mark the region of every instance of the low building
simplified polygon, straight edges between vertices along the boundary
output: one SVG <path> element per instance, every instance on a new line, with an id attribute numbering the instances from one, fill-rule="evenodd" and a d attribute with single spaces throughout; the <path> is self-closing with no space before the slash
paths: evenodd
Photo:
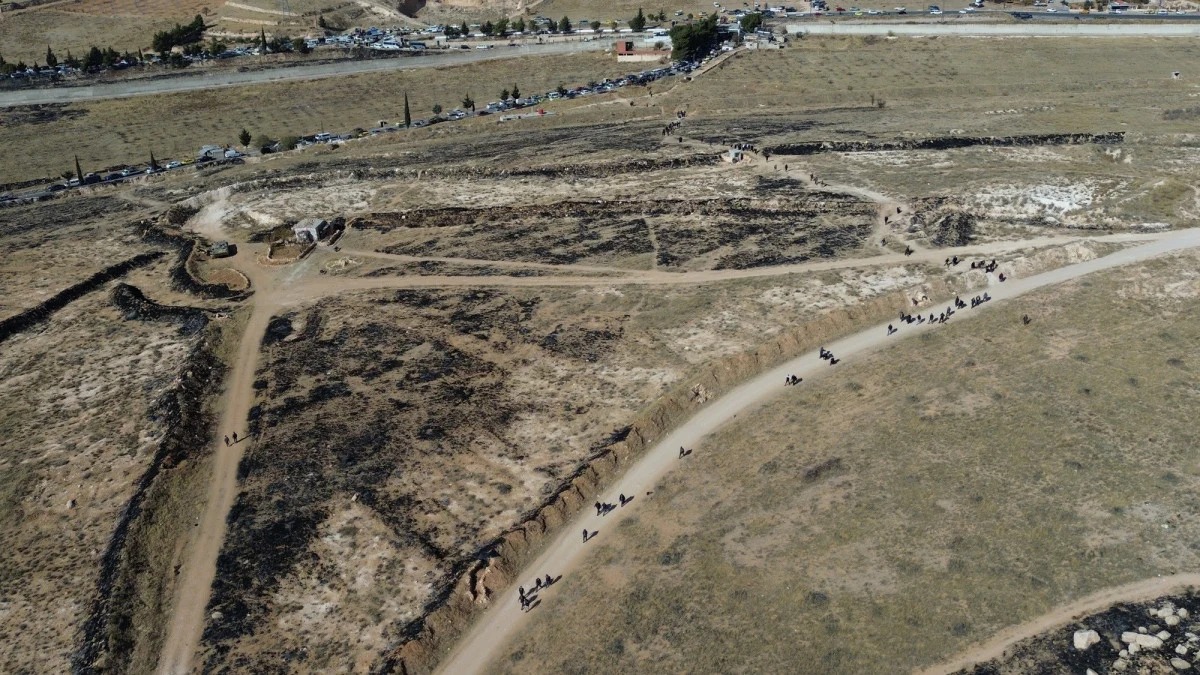
<path id="1" fill-rule="evenodd" d="M 231 246 L 227 241 L 217 241 L 210 246 L 209 253 L 211 258 L 221 258 L 230 257 L 233 253 Z"/>
<path id="2" fill-rule="evenodd" d="M 623 39 L 617 41 L 616 46 L 617 58 L 618 62 L 639 62 L 658 61 L 668 56 L 669 52 L 665 49 L 657 49 L 652 46 L 639 45 L 636 41 L 632 40 Z"/>
<path id="3" fill-rule="evenodd" d="M 297 223 L 293 228 L 296 238 L 302 242 L 310 242 L 315 243 L 320 241 L 329 231 L 329 224 L 326 220 L 317 218 L 307 218 Z"/>

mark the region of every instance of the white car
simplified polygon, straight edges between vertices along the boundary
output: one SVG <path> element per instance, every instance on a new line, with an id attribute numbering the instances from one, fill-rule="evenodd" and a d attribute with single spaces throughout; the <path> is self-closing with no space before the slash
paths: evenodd
<path id="1" fill-rule="evenodd" d="M 165 164 L 165 169 L 174 169 L 182 167 L 184 165 L 178 161 L 171 161 Z"/>
<path id="2" fill-rule="evenodd" d="M 878 10 L 871 9 L 867 11 L 868 16 L 869 15 L 878 15 L 882 13 Z"/>

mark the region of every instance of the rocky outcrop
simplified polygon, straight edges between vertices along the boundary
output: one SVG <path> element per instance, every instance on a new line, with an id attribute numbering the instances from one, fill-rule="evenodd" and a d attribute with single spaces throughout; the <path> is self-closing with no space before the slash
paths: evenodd
<path id="1" fill-rule="evenodd" d="M 942 150 L 981 146 L 1005 147 L 1040 146 L 1048 145 L 1115 144 L 1123 142 L 1125 136 L 1124 132 L 1109 132 L 1097 134 L 1036 134 L 1030 135 L 974 137 L 964 136 L 940 137 L 910 140 L 878 141 L 818 141 L 779 145 L 765 149 L 771 154 L 786 155 L 809 155 L 830 152 L 869 152 L 911 150 Z"/>

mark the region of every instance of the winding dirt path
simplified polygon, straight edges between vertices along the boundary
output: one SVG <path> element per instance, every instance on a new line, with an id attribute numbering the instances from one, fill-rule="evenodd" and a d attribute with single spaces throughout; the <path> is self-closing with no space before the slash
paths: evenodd
<path id="1" fill-rule="evenodd" d="M 1007 649 L 1019 641 L 1044 633 L 1078 617 L 1106 609 L 1116 603 L 1145 601 L 1181 590 L 1188 585 L 1200 586 L 1200 574 L 1178 574 L 1164 577 L 1156 577 L 1105 589 L 1058 608 L 1033 620 L 1005 629 L 988 641 L 957 656 L 952 660 L 918 671 L 918 675 L 948 675 L 982 662 L 1002 656 Z"/>
<path id="2" fill-rule="evenodd" d="M 236 361 L 228 377 L 220 424 L 212 441 L 215 448 L 213 467 L 204 513 L 196 531 L 189 542 L 190 550 L 180 573 L 176 598 L 167 635 L 156 671 L 161 675 L 182 675 L 191 672 L 193 656 L 199 646 L 218 557 L 225 537 L 226 519 L 238 493 L 237 471 L 246 447 L 251 441 L 245 425 L 254 400 L 253 382 L 259 358 L 260 346 L 270 320 L 277 308 L 270 299 L 269 289 L 257 286 L 252 311 L 238 346 Z M 226 447 L 224 437 L 238 431 L 239 442 Z M 260 281 L 263 275 L 250 273 Z"/>
<path id="3" fill-rule="evenodd" d="M 784 377 L 790 374 L 809 379 L 835 373 L 815 352 L 806 353 L 749 381 L 710 403 L 638 459 L 622 476 L 597 497 L 598 501 L 616 503 L 620 494 L 637 496 L 636 501 L 605 518 L 586 508 L 557 534 L 522 576 L 530 580 L 548 574 L 565 576 L 564 583 L 571 583 L 571 573 L 584 559 L 590 546 L 582 538 L 583 530 L 602 536 L 632 514 L 651 494 L 657 482 L 672 468 L 688 461 L 678 455 L 679 447 L 690 447 L 735 417 L 780 393 Z M 493 603 L 443 659 L 437 672 L 452 675 L 467 675 L 483 672 L 501 649 L 529 620 L 519 605 L 516 588 L 495 594 Z M 1148 244 L 1121 250 L 1108 256 L 991 286 L 987 291 L 999 302 L 1028 292 L 1110 268 L 1140 262 L 1168 253 L 1200 246 L 1200 228 L 1174 232 Z M 901 324 L 898 334 L 888 337 L 886 322 L 826 345 L 840 359 L 863 355 L 935 327 L 927 324 L 909 326 Z M 958 310 L 954 322 L 996 305 L 988 302 L 975 310 Z M 557 585 L 542 593 L 543 602 L 552 601 L 558 590 Z"/>

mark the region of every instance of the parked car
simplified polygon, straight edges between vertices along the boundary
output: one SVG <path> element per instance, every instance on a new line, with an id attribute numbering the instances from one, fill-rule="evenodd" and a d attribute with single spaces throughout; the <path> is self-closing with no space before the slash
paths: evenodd
<path id="1" fill-rule="evenodd" d="M 165 169 L 174 169 L 179 168 L 183 166 L 182 162 L 178 161 L 171 161 L 165 164 Z"/>

